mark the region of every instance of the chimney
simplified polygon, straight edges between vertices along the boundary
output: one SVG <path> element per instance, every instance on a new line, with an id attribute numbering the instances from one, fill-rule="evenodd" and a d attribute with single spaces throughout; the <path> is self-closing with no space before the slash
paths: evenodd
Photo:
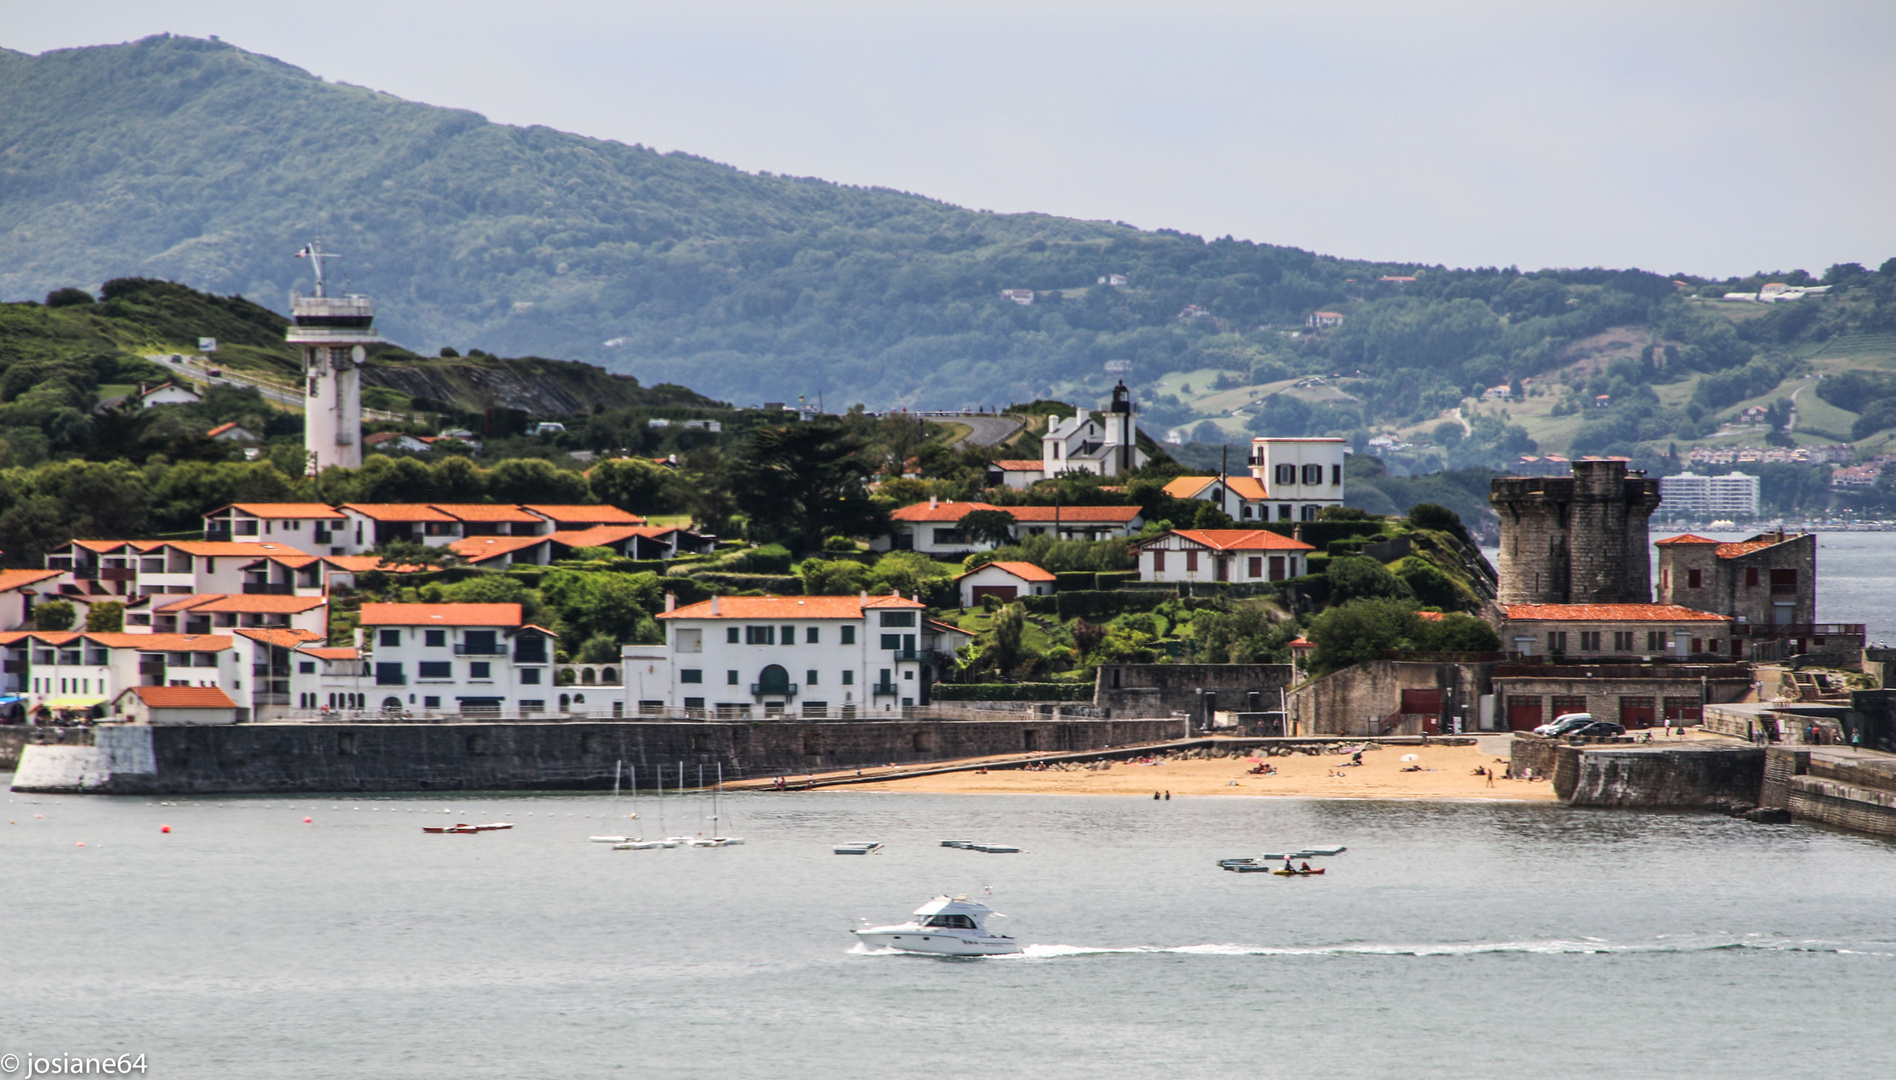
<path id="1" fill-rule="evenodd" d="M 711 614 L 714 618 L 719 615 L 719 597 L 715 595 L 711 599 Z"/>
<path id="2" fill-rule="evenodd" d="M 937 508 L 939 504 L 938 496 L 930 494 L 930 509 L 933 510 Z"/>
<path id="3" fill-rule="evenodd" d="M 866 605 L 869 598 L 869 595 L 865 589 L 860 592 L 859 601 L 860 604 Z"/>
<path id="4" fill-rule="evenodd" d="M 353 641 L 354 647 L 360 654 L 364 641 L 364 630 L 358 625 L 353 632 Z"/>
<path id="5" fill-rule="evenodd" d="M 677 598 L 675 592 L 668 591 L 665 595 L 665 613 L 671 613 L 675 611 Z"/>
<path id="6" fill-rule="evenodd" d="M 1299 522 L 1293 526 L 1293 532 L 1292 537 L 1293 539 L 1301 542 L 1302 538 L 1301 533 L 1301 523 Z"/>

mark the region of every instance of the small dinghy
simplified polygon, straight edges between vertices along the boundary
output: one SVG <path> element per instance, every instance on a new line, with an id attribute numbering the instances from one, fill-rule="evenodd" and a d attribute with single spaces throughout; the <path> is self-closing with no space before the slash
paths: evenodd
<path id="1" fill-rule="evenodd" d="M 1022 850 L 1016 846 L 1001 844 L 971 844 L 969 849 L 987 853 L 1018 853 Z"/>
<path id="2" fill-rule="evenodd" d="M 946 848 L 967 849 L 973 847 L 976 842 L 968 840 L 942 840 L 939 845 Z"/>
<path id="3" fill-rule="evenodd" d="M 883 848 L 882 842 L 863 841 L 865 842 L 850 842 L 836 845 L 833 849 L 834 853 L 840 855 L 866 855 L 878 852 Z"/>

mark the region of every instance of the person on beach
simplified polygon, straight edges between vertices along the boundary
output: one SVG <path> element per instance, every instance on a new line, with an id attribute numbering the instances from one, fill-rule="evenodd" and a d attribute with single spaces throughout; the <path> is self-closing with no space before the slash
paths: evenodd
<path id="1" fill-rule="evenodd" d="M 1170 801 L 1172 797 L 1170 790 L 1166 790 L 1164 794 L 1165 801 Z"/>
<path id="2" fill-rule="evenodd" d="M 1486 786 L 1490 788 L 1495 787 L 1495 779 L 1494 770 L 1490 768 L 1486 770 Z"/>

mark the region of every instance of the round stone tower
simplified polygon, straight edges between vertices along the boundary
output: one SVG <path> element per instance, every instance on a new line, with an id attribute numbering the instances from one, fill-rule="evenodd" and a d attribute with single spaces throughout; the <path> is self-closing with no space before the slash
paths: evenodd
<path id="1" fill-rule="evenodd" d="M 1571 462 L 1572 478 L 1506 477 L 1491 481 L 1491 500 L 1501 519 L 1498 598 L 1500 603 L 1650 603 L 1652 598 L 1648 552 L 1648 519 L 1659 503 L 1658 481 L 1627 470 L 1624 458 L 1586 458 Z"/>

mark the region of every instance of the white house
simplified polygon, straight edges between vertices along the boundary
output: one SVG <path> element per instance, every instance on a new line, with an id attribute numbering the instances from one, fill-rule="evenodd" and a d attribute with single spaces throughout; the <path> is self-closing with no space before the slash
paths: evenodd
<path id="1" fill-rule="evenodd" d="M 47 569 L 59 571 L 58 590 L 65 598 L 89 601 L 166 594 L 183 596 L 213 593 L 236 594 L 313 595 L 323 592 L 320 560 L 288 544 L 264 541 L 251 543 L 211 541 L 102 541 L 74 540 L 47 554 Z"/>
<path id="2" fill-rule="evenodd" d="M 260 443 L 262 439 L 254 432 L 234 421 L 216 426 L 206 432 L 206 436 L 214 440 L 226 441 L 249 445 Z"/>
<path id="3" fill-rule="evenodd" d="M 335 647 L 313 642 L 299 646 L 292 656 L 291 688 L 298 712 L 307 715 L 334 715 L 366 712 L 370 706 L 370 694 L 375 692 L 375 680 L 371 664 L 365 661 L 361 649 L 353 647 Z M 385 695 L 376 693 L 375 700 L 378 706 Z"/>
<path id="4" fill-rule="evenodd" d="M 1322 508 L 1344 506 L 1344 472 L 1348 443 L 1345 439 L 1320 437 L 1300 438 L 1259 437 L 1253 439 L 1249 465 L 1252 475 L 1267 488 L 1275 511 L 1270 520 L 1283 521 L 1315 521 Z"/>
<path id="5" fill-rule="evenodd" d="M 346 554 L 346 515 L 327 505 L 319 503 L 239 503 L 221 507 L 204 515 L 205 540 L 213 542 L 244 542 L 271 541 L 284 543 L 303 551 Z"/>
<path id="6" fill-rule="evenodd" d="M 114 719 L 154 725 L 225 725 L 237 723 L 239 707 L 220 687 L 201 687 L 135 686 L 122 691 L 111 704 Z"/>
<path id="7" fill-rule="evenodd" d="M 49 570 L 17 569 L 0 571 L 0 630 L 28 629 L 31 621 L 32 606 L 44 596 L 57 597 L 59 571 Z"/>
<path id="8" fill-rule="evenodd" d="M 1344 316 L 1341 312 L 1329 311 L 1315 311 L 1306 318 L 1306 326 L 1312 329 L 1326 329 L 1340 326 L 1344 320 Z"/>
<path id="9" fill-rule="evenodd" d="M 1168 482 L 1163 491 L 1173 499 L 1206 501 L 1217 505 L 1236 522 L 1269 521 L 1270 494 L 1264 482 L 1250 476 L 1182 476 Z"/>
<path id="10" fill-rule="evenodd" d="M 667 627 L 666 647 L 627 646 L 623 655 L 627 711 L 647 715 L 674 714 L 732 719 L 793 717 L 846 719 L 897 716 L 903 706 L 930 704 L 938 664 L 971 636 L 951 626 L 926 620 L 922 603 L 896 595 L 864 596 L 721 597 L 668 610 L 657 618 Z"/>
<path id="11" fill-rule="evenodd" d="M 1136 535 L 1143 526 L 1142 510 L 1136 506 L 999 506 L 982 502 L 943 501 L 932 497 L 929 502 L 903 507 L 891 514 L 892 532 L 872 542 L 873 550 L 912 550 L 938 557 L 960 558 L 975 551 L 993 549 L 994 542 L 966 536 L 957 526 L 964 516 L 977 511 L 1000 511 L 1013 518 L 1010 540 L 1035 535 L 1055 535 L 1060 539 L 1095 540 Z"/>
<path id="12" fill-rule="evenodd" d="M 425 604 L 363 603 L 359 624 L 369 634 L 374 690 L 370 692 L 369 708 L 387 712 L 486 715 L 546 713 L 548 697 L 556 691 L 553 674 L 553 632 L 524 623 L 520 604 Z"/>
<path id="13" fill-rule="evenodd" d="M 1004 486 L 1016 490 L 1023 490 L 1047 476 L 1042 459 L 1000 459 L 989 464 L 987 482 L 990 487 Z"/>
<path id="14" fill-rule="evenodd" d="M 418 453 L 426 453 L 431 451 L 432 447 L 420 438 L 403 433 L 385 431 L 365 436 L 362 441 L 364 448 L 386 452 L 396 451 Z"/>
<path id="15" fill-rule="evenodd" d="M 5 692 L 25 698 L 29 710 L 78 711 L 96 710 L 133 686 L 195 686 L 241 688 L 246 673 L 231 636 L 209 635 L 19 631 L 0 634 L 0 649 L 5 650 Z"/>
<path id="16" fill-rule="evenodd" d="M 328 599 L 319 595 L 307 596 L 256 594 L 209 594 L 175 597 L 154 594 L 126 610 L 124 628 L 128 633 L 222 633 L 237 629 L 293 629 L 326 637 L 328 625 Z"/>
<path id="17" fill-rule="evenodd" d="M 645 518 L 608 504 L 522 504 L 519 509 L 542 520 L 535 535 L 544 535 L 564 531 L 576 531 L 605 526 L 616 527 L 633 527 L 646 525 Z"/>
<path id="18" fill-rule="evenodd" d="M 1136 543 L 1141 581 L 1241 583 L 1273 582 L 1301 576 L 1307 571 L 1307 554 L 1315 550 L 1312 545 L 1268 530 L 1233 529 L 1201 530 L 1174 530 Z"/>
<path id="19" fill-rule="evenodd" d="M 476 536 L 454 541 L 447 545 L 448 550 L 471 566 L 498 569 L 513 565 L 546 565 L 550 560 L 551 538 L 530 536 Z"/>
<path id="20" fill-rule="evenodd" d="M 137 398 L 140 408 L 151 408 L 163 405 L 186 404 L 196 404 L 202 401 L 201 395 L 191 388 L 174 383 L 166 382 L 140 391 Z"/>
<path id="21" fill-rule="evenodd" d="M 1065 472 L 1085 472 L 1103 476 L 1115 476 L 1134 471 L 1147 463 L 1147 457 L 1138 447 L 1129 390 L 1122 381 L 1115 387 L 1109 408 L 1098 421 L 1084 409 L 1071 418 L 1048 416 L 1048 432 L 1043 436 L 1042 477 L 1053 477 Z"/>
<path id="22" fill-rule="evenodd" d="M 1054 574 L 1032 563 L 1016 561 L 990 562 L 956 577 L 962 607 L 975 607 L 984 596 L 992 596 L 1004 602 L 1010 602 L 1024 595 L 1038 596 L 1051 594 L 1056 578 Z"/>

